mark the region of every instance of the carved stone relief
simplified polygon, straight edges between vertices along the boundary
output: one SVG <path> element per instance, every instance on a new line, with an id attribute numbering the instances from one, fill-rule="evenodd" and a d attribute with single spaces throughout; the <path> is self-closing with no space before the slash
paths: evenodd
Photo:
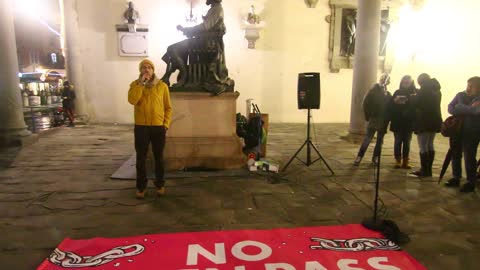
<path id="1" fill-rule="evenodd" d="M 123 14 L 124 24 L 116 24 L 117 34 L 119 55 L 122 56 L 138 57 L 141 56 L 148 56 L 149 49 L 148 44 L 149 36 L 149 32 L 148 25 L 138 24 L 139 20 L 139 12 L 136 10 L 132 1 L 128 2 L 128 7 Z"/>
<path id="2" fill-rule="evenodd" d="M 330 72 L 338 72 L 342 69 L 346 69 L 353 68 L 354 58 L 354 52 L 356 36 L 357 6 L 357 0 L 330 0 L 331 15 L 327 16 L 326 21 L 330 23 L 329 52 Z M 381 20 L 380 33 L 379 68 L 387 72 L 391 67 L 392 56 L 388 49 L 388 34 L 392 20 L 395 18 L 401 3 L 401 0 L 382 0 Z"/>

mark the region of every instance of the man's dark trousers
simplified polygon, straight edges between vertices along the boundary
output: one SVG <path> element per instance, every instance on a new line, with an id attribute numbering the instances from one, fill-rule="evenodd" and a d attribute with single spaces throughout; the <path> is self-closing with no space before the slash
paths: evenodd
<path id="1" fill-rule="evenodd" d="M 152 143 L 152 149 L 155 162 L 155 186 L 159 188 L 163 187 L 165 183 L 164 178 L 164 174 L 163 153 L 165 144 L 166 132 L 166 128 L 163 126 L 147 126 L 135 125 L 134 131 L 136 156 L 136 168 L 137 176 L 136 181 L 136 186 L 139 191 L 144 191 L 147 185 L 146 161 L 149 144 Z"/>
<path id="2" fill-rule="evenodd" d="M 462 176 L 462 163 L 461 165 L 462 157 L 462 150 L 463 152 L 462 143 L 462 135 L 457 135 L 457 136 L 449 138 L 449 143 L 452 156 L 451 155 L 452 173 L 453 178 L 461 180 Z"/>
<path id="3" fill-rule="evenodd" d="M 475 186 L 476 181 L 477 163 L 476 156 L 477 152 L 477 148 L 479 144 L 480 140 L 480 130 L 473 129 L 466 131 L 464 129 L 463 140 L 463 148 L 467 181 Z"/>

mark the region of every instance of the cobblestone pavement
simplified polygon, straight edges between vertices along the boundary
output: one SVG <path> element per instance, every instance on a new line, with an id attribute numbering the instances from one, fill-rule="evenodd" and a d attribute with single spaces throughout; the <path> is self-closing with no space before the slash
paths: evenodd
<path id="1" fill-rule="evenodd" d="M 341 138 L 347 133 L 348 124 L 316 124 L 312 139 L 335 173 L 333 177 L 320 160 L 308 167 L 295 160 L 283 174 L 269 175 L 260 173 L 234 177 L 208 177 L 191 175 L 167 180 L 167 197 L 156 198 L 151 184 L 145 201 L 134 200 L 134 181 L 111 180 L 109 176 L 133 154 L 133 126 L 99 125 L 78 126 L 74 128 L 61 127 L 40 136 L 35 143 L 21 148 L 3 149 L 0 154 L 0 207 L 1 211 L 0 222 L 0 265 L 2 269 L 35 269 L 64 238 L 118 237 L 169 232 L 316 226 L 360 223 L 363 218 L 371 216 L 373 199 L 373 169 L 367 161 L 371 158 L 372 145 L 363 163 L 357 168 L 351 166 L 360 143 Z M 480 247 L 480 206 L 478 193 L 464 194 L 438 185 L 435 177 L 422 180 L 408 176 L 406 170 L 393 169 L 393 136 L 390 132 L 386 137 L 382 158 L 380 195 L 385 207 L 381 208 L 384 218 L 393 219 L 412 239 L 403 248 L 429 269 L 478 269 L 478 251 Z M 305 140 L 306 126 L 301 124 L 269 124 L 268 159 L 284 165 Z M 437 175 L 447 148 L 447 141 L 439 135 L 436 140 L 437 154 L 434 169 Z M 414 138 L 412 145 L 412 164 L 418 164 L 418 149 Z M 302 152 L 298 156 L 304 159 L 306 154 Z"/>

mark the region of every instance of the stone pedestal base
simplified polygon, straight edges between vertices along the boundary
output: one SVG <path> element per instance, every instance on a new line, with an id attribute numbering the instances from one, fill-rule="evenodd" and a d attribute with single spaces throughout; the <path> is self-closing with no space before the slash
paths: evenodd
<path id="1" fill-rule="evenodd" d="M 0 148 L 2 147 L 15 146 L 20 146 L 25 144 L 25 141 L 32 133 L 25 128 L 20 128 L 16 129 L 0 129 Z"/>
<path id="2" fill-rule="evenodd" d="M 165 166 L 166 170 L 177 170 L 185 168 L 199 168 L 222 169 L 231 169 L 245 166 L 246 162 L 245 156 L 242 152 L 242 143 L 238 137 L 230 136 L 232 137 L 204 137 L 192 138 L 170 137 L 167 138 L 167 145 L 165 149 Z"/>
<path id="3" fill-rule="evenodd" d="M 166 170 L 180 170 L 186 168 L 195 168 L 226 169 L 240 168 L 246 165 L 246 157 L 242 152 L 243 143 L 236 134 L 236 100 L 240 94 L 236 93 L 224 93 L 218 96 L 213 96 L 209 93 L 203 92 L 171 92 L 171 98 L 173 110 L 170 128 L 167 133 L 166 145 L 164 154 L 165 166 Z"/>

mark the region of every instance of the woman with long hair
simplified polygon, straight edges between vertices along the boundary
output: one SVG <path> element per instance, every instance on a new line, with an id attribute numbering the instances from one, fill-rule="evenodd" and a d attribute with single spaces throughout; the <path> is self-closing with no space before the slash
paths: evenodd
<path id="1" fill-rule="evenodd" d="M 435 156 L 434 141 L 436 133 L 440 132 L 442 121 L 441 110 L 440 106 L 441 102 L 441 87 L 438 81 L 427 74 L 424 73 L 419 75 L 417 81 L 420 86 L 420 88 L 416 96 L 411 100 L 415 110 L 414 131 L 417 136 L 420 153 L 421 166 L 420 170 L 411 173 L 420 177 L 432 177 L 432 167 Z"/>
<path id="2" fill-rule="evenodd" d="M 416 90 L 414 81 L 410 75 L 405 75 L 401 80 L 399 87 L 399 89 L 394 92 L 391 102 L 388 108 L 390 119 L 390 129 L 394 134 L 394 146 L 395 168 L 411 169 L 409 162 L 410 143 L 412 138 L 414 113 L 413 112 L 411 102 L 411 97 L 416 94 Z"/>

